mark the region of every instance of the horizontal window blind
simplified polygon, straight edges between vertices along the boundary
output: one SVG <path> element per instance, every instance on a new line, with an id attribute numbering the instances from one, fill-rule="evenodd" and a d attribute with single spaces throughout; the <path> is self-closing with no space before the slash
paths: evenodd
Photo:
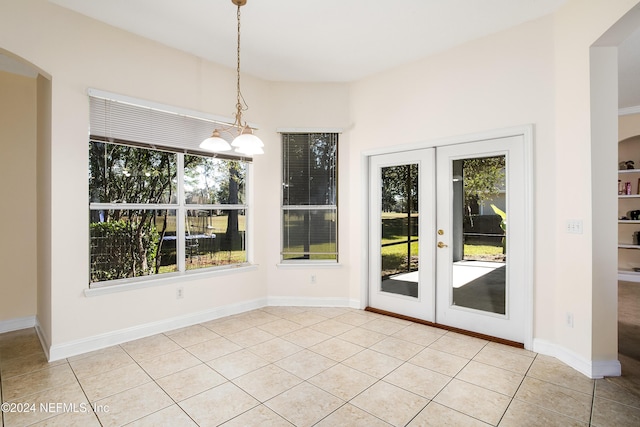
<path id="1" fill-rule="evenodd" d="M 143 146 L 171 151 L 211 156 L 215 155 L 199 148 L 199 144 L 205 139 L 209 137 L 214 129 L 228 127 L 229 123 L 222 123 L 157 109 L 99 97 L 90 96 L 90 138 L 95 141 L 102 141 L 135 146 Z M 252 158 L 236 155 L 233 151 L 223 153 L 215 153 L 216 157 L 226 159 L 241 159 L 249 162 Z M 220 132 L 221 136 L 230 143 L 237 134 L 237 129 L 232 128 L 227 132 Z"/>
<path id="2" fill-rule="evenodd" d="M 283 134 L 283 206 L 326 205 L 332 206 L 337 204 L 337 145 L 338 135 L 329 133 L 317 133 L 315 134 Z"/>
<path id="3" fill-rule="evenodd" d="M 288 262 L 303 260 L 337 262 L 338 256 L 337 233 L 337 160 L 338 133 L 282 133 L 283 156 L 282 173 L 282 260 Z"/>

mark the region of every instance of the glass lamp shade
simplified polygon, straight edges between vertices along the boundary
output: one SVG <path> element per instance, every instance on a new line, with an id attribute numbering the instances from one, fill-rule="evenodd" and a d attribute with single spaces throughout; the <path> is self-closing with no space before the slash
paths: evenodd
<path id="1" fill-rule="evenodd" d="M 214 130 L 211 137 L 206 139 L 200 143 L 199 147 L 205 150 L 215 152 L 221 152 L 228 151 L 232 148 L 228 142 L 222 138 L 217 130 Z"/>
<path id="2" fill-rule="evenodd" d="M 244 145 L 246 146 L 236 147 L 235 152 L 248 156 L 252 156 L 258 154 L 264 154 L 264 150 L 260 147 L 254 146 Z"/>
<path id="3" fill-rule="evenodd" d="M 262 154 L 265 152 L 261 149 L 264 147 L 264 143 L 258 137 L 253 134 L 252 130 L 248 127 L 243 127 L 241 134 L 236 137 L 233 141 L 231 145 L 237 148 L 235 152 L 241 152 L 247 154 L 251 153 L 256 154 Z M 242 148 L 242 151 L 237 150 Z"/>

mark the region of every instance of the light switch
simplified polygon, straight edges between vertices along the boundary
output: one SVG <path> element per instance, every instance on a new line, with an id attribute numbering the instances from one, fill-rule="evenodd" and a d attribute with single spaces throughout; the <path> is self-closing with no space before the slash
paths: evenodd
<path id="1" fill-rule="evenodd" d="M 582 220 L 576 219 L 569 219 L 566 223 L 566 232 L 572 234 L 582 234 L 583 232 L 583 224 Z"/>

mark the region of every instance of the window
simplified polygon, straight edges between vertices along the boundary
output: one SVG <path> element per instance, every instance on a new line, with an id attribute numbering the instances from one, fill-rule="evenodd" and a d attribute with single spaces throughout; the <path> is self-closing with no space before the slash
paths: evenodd
<path id="1" fill-rule="evenodd" d="M 214 124 L 209 122 L 202 136 L 193 136 L 193 150 L 180 144 L 176 147 L 151 145 L 148 141 L 128 140 L 126 127 L 116 139 L 105 135 L 105 126 L 93 125 L 105 119 L 105 115 L 95 114 L 94 104 L 106 101 L 92 97 L 92 125 L 89 143 L 89 178 L 90 286 L 95 287 L 124 282 L 144 276 L 156 276 L 170 273 L 183 274 L 188 271 L 235 266 L 247 263 L 247 240 L 246 219 L 248 207 L 245 199 L 248 168 L 247 158 L 215 158 L 197 151 L 198 143 L 208 136 Z M 118 108 L 117 103 L 102 110 L 109 111 Z M 145 127 L 135 115 L 135 126 Z M 131 132 L 128 137 L 135 137 L 135 133 Z"/>
<path id="2" fill-rule="evenodd" d="M 302 260 L 337 262 L 338 258 L 337 233 L 337 153 L 338 133 L 283 133 L 282 204 L 282 240 L 281 257 L 284 262 Z"/>

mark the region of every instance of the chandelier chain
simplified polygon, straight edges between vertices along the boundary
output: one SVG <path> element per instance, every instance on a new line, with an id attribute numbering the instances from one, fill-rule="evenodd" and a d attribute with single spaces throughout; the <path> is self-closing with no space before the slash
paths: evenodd
<path id="1" fill-rule="evenodd" d="M 237 91 L 236 118 L 240 129 L 243 125 L 241 121 L 242 121 L 242 114 L 243 106 L 241 102 L 241 86 L 240 82 L 241 78 L 240 73 L 240 65 L 241 43 L 240 37 L 241 35 L 241 6 L 242 5 L 238 4 L 237 11 Z"/>
<path id="2" fill-rule="evenodd" d="M 231 0 L 237 7 L 237 43 L 236 86 L 237 94 L 235 120 L 233 124 L 214 129 L 211 136 L 203 141 L 199 147 L 207 151 L 218 152 L 227 151 L 235 147 L 235 151 L 243 155 L 251 156 L 264 153 L 264 144 L 258 137 L 253 134 L 253 131 L 242 118 L 242 112 L 249 109 L 241 91 L 241 6 L 245 5 L 247 0 Z M 233 142 L 230 144 L 221 137 L 220 132 L 225 132 L 229 134 L 233 137 Z"/>

